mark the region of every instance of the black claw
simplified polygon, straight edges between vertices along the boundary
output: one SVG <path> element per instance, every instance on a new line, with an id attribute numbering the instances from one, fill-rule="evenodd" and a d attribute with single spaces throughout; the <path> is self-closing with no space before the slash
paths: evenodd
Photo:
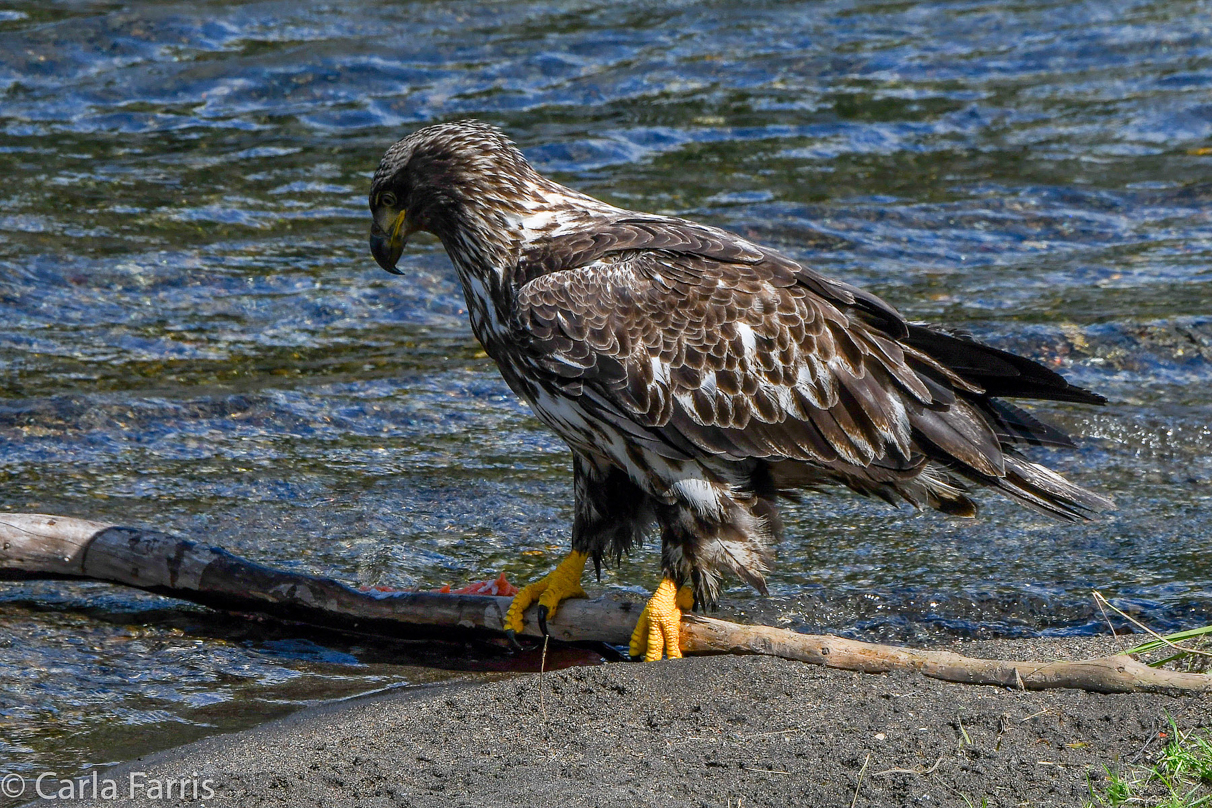
<path id="1" fill-rule="evenodd" d="M 511 629 L 506 629 L 505 634 L 509 642 L 513 649 L 519 651 L 524 650 L 520 643 L 516 640 L 516 632 Z"/>
<path id="2" fill-rule="evenodd" d="M 537 614 L 540 631 L 544 636 L 548 636 L 547 622 L 548 611 L 549 613 L 548 607 L 544 605 L 539 605 Z"/>

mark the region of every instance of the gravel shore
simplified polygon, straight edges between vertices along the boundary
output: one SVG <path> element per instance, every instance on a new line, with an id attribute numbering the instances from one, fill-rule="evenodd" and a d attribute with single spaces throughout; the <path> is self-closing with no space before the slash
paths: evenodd
<path id="1" fill-rule="evenodd" d="M 214 797 L 198 801 L 214 806 L 562 806 L 965 806 L 1079 806 L 1104 778 L 1104 766 L 1147 761 L 1161 747 L 1167 712 L 1183 727 L 1212 726 L 1212 703 L 1208 698 L 1094 694 L 1074 691 L 1023 692 L 939 682 L 914 674 L 862 675 L 762 657 L 713 657 L 649 664 L 614 664 L 534 674 L 481 684 L 419 687 L 313 709 L 252 730 L 213 738 L 131 762 L 102 774 L 126 786 L 133 771 L 146 779 L 192 777 L 208 781 Z M 967 642 L 953 649 L 973 656 L 1050 659 L 1100 655 L 1113 650 L 1110 639 Z M 112 804 L 199 804 L 191 801 L 146 798 Z"/>

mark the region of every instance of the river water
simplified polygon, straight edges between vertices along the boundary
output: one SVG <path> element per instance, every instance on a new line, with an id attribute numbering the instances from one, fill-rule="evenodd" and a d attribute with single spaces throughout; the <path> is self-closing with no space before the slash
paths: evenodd
<path id="1" fill-rule="evenodd" d="M 814 3 L 466 2 L 5 2 L 0 18 L 0 508 L 162 527 L 273 565 L 368 585 L 426 587 L 496 576 L 527 580 L 555 564 L 568 538 L 571 495 L 567 452 L 513 397 L 471 337 L 454 275 L 439 245 L 410 245 L 400 279 L 381 272 L 366 253 L 368 178 L 389 143 L 424 123 L 473 115 L 504 126 L 543 173 L 622 206 L 681 215 L 736 230 L 882 295 L 913 318 L 943 321 L 1045 362 L 1112 399 L 1109 407 L 1043 406 L 1038 409 L 1083 439 L 1077 452 L 1035 455 L 1120 505 L 1094 526 L 1059 525 L 989 496 L 977 521 L 895 510 L 846 495 L 812 497 L 787 513 L 788 535 L 767 601 L 738 586 L 726 591 L 724 612 L 796 628 L 917 642 L 949 636 L 1079 635 L 1104 630 L 1089 593 L 1096 588 L 1159 630 L 1206 624 L 1212 604 L 1212 217 L 1212 8 L 1208 2 L 818 2 Z M 99 583 L 0 583 L 0 771 L 72 773 L 357 692 L 467 675 L 499 664 L 446 651 L 378 647 L 266 626 Z M 651 547 L 604 576 L 601 588 L 645 592 L 658 581 Z"/>

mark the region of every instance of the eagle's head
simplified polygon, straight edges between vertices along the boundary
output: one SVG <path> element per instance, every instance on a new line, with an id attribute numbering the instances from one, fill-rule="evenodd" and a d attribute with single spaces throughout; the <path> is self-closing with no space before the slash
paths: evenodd
<path id="1" fill-rule="evenodd" d="M 496 127 L 472 120 L 428 126 L 400 140 L 387 150 L 374 175 L 368 199 L 372 216 L 370 247 L 377 264 L 391 273 L 401 274 L 396 265 L 409 235 L 426 230 L 440 238 L 450 254 L 466 264 L 484 264 L 503 259 L 514 246 L 518 218 L 542 180 L 511 141 Z"/>

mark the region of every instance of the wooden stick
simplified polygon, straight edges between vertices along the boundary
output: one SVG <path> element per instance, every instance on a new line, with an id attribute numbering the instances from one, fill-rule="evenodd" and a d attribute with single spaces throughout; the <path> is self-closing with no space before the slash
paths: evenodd
<path id="1" fill-rule="evenodd" d="M 333 580 L 273 569 L 241 558 L 223 550 L 155 531 L 55 516 L 32 514 L 0 514 L 0 579 L 69 578 L 115 582 L 225 610 L 262 613 L 281 619 L 345 631 L 403 637 L 450 637 L 458 635 L 499 635 L 510 598 L 418 592 L 379 592 L 354 589 Z M 1212 694 L 1212 675 L 1153 669 L 1123 654 L 1085 661 L 1008 661 L 972 659 L 947 651 L 913 649 L 851 640 L 827 635 L 806 635 L 770 627 L 746 625 L 690 614 L 683 619 L 681 645 L 684 654 L 766 654 L 840 669 L 872 673 L 911 670 L 945 681 L 1029 689 L 1072 688 L 1101 692 L 1153 692 L 1177 694 Z M 626 645 L 643 604 L 614 595 L 566 601 L 547 625 L 553 639 Z M 540 637 L 534 607 L 527 612 L 524 634 Z"/>
<path id="2" fill-rule="evenodd" d="M 764 626 L 742 625 L 697 615 L 687 615 L 683 621 L 682 649 L 689 654 L 722 653 L 771 655 L 839 669 L 872 673 L 885 673 L 896 670 L 913 670 L 929 677 L 955 683 L 991 685 L 1033 690 L 1069 688 L 1106 693 L 1148 692 L 1174 694 L 1212 694 L 1212 675 L 1154 669 L 1124 654 L 1081 661 L 1013 661 L 974 659 L 949 651 L 916 649 L 858 641 L 827 635 L 807 635 Z"/>
<path id="3" fill-rule="evenodd" d="M 401 637 L 449 637 L 459 633 L 500 635 L 510 598 L 425 592 L 386 592 L 357 590 L 334 580 L 274 569 L 219 549 L 156 531 L 40 514 L 0 514 L 0 579 L 73 578 L 119 583 L 221 609 L 261 613 L 282 619 L 341 630 Z M 617 595 L 592 600 L 567 600 L 547 626 L 554 640 L 626 644 L 643 605 Z M 541 638 L 537 620 L 537 606 L 528 610 L 523 634 Z"/>

